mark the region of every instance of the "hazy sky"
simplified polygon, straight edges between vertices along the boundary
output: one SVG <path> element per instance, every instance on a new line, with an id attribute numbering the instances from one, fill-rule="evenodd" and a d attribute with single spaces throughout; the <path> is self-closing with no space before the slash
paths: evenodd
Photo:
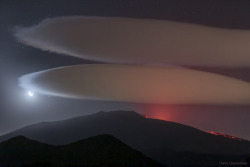
<path id="1" fill-rule="evenodd" d="M 149 116 L 187 124 L 201 129 L 219 131 L 239 137 L 250 139 L 250 105 L 175 105 L 157 105 L 133 103 L 84 100 L 67 99 L 38 94 L 31 98 L 27 96 L 27 90 L 18 87 L 18 78 L 23 75 L 43 70 L 69 65 L 99 63 L 94 61 L 79 59 L 68 56 L 64 56 L 27 46 L 17 42 L 13 35 L 16 26 L 27 27 L 35 25 L 45 19 L 63 16 L 110 16 L 140 18 L 161 19 L 186 23 L 192 23 L 224 28 L 250 30 L 250 12 L 249 10 L 250 2 L 244 1 L 221 1 L 213 0 L 209 1 L 187 0 L 174 0 L 170 1 L 164 0 L 119 0 L 88 0 L 76 1 L 58 0 L 52 1 L 48 0 L 40 1 L 14 1 L 4 0 L 0 2 L 0 65 L 0 80 L 1 78 L 0 93 L 1 98 L 0 105 L 0 134 L 19 127 L 33 123 L 43 121 L 50 121 L 69 118 L 74 116 L 87 114 L 103 110 L 117 110 L 121 109 L 130 110 L 147 113 Z M 249 82 L 250 80 L 250 67 L 245 65 L 244 67 L 210 67 L 194 66 L 188 65 L 189 68 L 221 74 Z M 233 44 L 239 40 L 234 41 L 230 38 Z"/>

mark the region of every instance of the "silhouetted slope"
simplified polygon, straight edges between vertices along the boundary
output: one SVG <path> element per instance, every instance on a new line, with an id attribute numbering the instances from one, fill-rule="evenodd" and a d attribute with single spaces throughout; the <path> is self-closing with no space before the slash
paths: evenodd
<path id="1" fill-rule="evenodd" d="M 162 164 L 166 164 L 172 167 L 189 167 L 187 166 L 194 167 L 212 167 L 231 166 L 240 167 L 250 165 L 250 162 L 247 163 L 248 159 L 250 158 L 250 154 L 240 155 L 236 155 L 216 154 L 217 153 L 211 154 L 207 154 L 194 152 L 182 151 L 177 151 L 165 148 L 157 148 L 159 149 L 145 150 L 142 152 L 149 157 L 151 157 L 155 160 L 162 163 Z M 226 165 L 222 165 L 223 161 L 225 163 L 243 163 L 240 165 L 235 165 L 230 164 Z"/>
<path id="2" fill-rule="evenodd" d="M 0 146 L 0 164 L 2 165 L 6 163 L 7 162 L 11 162 L 12 165 L 19 164 L 20 162 L 24 163 L 28 162 L 32 162 L 33 158 L 36 158 L 36 160 L 43 159 L 47 159 L 50 157 L 46 154 L 42 154 L 40 153 L 48 152 L 52 154 L 53 154 L 53 146 L 49 146 L 49 145 L 30 140 L 22 136 L 18 136 L 1 143 Z"/>
<path id="3" fill-rule="evenodd" d="M 112 135 L 134 148 L 157 160 L 167 164 L 166 162 L 170 155 L 176 155 L 178 154 L 183 155 L 183 153 L 206 155 L 220 155 L 229 157 L 236 156 L 246 157 L 250 152 L 250 142 L 246 140 L 236 140 L 214 135 L 188 126 L 173 122 L 153 119 L 147 119 L 137 113 L 130 111 L 114 111 L 112 112 L 100 112 L 92 115 L 79 117 L 61 121 L 46 123 L 41 123 L 29 126 L 0 137 L 0 141 L 6 140 L 15 136 L 22 135 L 38 141 L 55 145 L 66 144 L 85 138 L 101 134 L 108 134 Z"/>
<path id="4" fill-rule="evenodd" d="M 115 166 L 134 167 L 138 166 L 149 167 L 158 167 L 162 166 L 150 159 L 145 156 L 139 152 L 131 148 L 117 139 L 110 135 L 99 135 L 67 145 L 63 146 L 52 146 L 34 141 L 28 139 L 22 136 L 19 136 L 4 142 L 0 144 L 0 166 L 30 166 L 34 167 L 39 166 L 54 166 L 52 167 L 59 166 L 78 166 Z"/>

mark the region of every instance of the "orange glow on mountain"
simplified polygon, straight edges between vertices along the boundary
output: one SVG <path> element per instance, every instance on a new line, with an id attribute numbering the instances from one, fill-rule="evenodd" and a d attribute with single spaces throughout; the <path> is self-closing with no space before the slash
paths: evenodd
<path id="1" fill-rule="evenodd" d="M 234 137 L 237 136 L 241 137 L 240 136 L 237 132 L 238 131 L 231 133 L 224 125 L 220 125 L 221 120 L 221 117 L 225 116 L 227 114 L 224 112 L 211 112 L 214 110 L 218 111 L 218 107 L 210 107 L 204 108 L 203 106 L 175 105 L 171 105 L 151 104 L 144 104 L 140 106 L 139 110 L 142 115 L 146 118 L 162 120 L 167 121 L 174 122 L 182 124 L 196 128 L 216 136 L 222 136 L 222 137 L 234 140 L 238 140 L 239 141 L 244 140 L 244 136 L 243 138 Z M 224 122 L 229 124 L 228 120 L 233 121 L 231 118 Z M 212 119 L 215 122 L 211 122 Z M 228 134 L 226 133 L 230 134 L 232 135 L 226 135 Z"/>
<path id="2" fill-rule="evenodd" d="M 209 133 L 215 135 L 223 136 L 223 137 L 236 140 L 240 140 L 240 141 L 243 139 L 232 136 L 228 135 L 218 132 L 210 131 L 206 131 Z"/>
<path id="3" fill-rule="evenodd" d="M 163 105 L 147 105 L 144 109 L 144 117 L 147 118 L 157 119 L 161 120 L 170 121 L 170 112 L 167 112 L 171 110 L 170 108 Z"/>

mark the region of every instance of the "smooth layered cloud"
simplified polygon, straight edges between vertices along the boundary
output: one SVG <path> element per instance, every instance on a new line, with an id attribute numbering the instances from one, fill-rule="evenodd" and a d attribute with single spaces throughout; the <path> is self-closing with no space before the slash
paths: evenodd
<path id="1" fill-rule="evenodd" d="M 165 64 L 186 65 L 231 67 L 250 66 L 250 31 L 244 30 L 234 30 L 208 27 L 199 25 L 160 20 L 140 19 L 118 18 L 92 17 L 60 17 L 62 18 L 46 19 L 39 24 L 28 28 L 17 28 L 16 37 L 24 43 L 41 49 L 81 58 L 114 63 L 149 64 Z"/>
<path id="2" fill-rule="evenodd" d="M 250 84 L 239 80 L 215 74 L 176 67 L 137 66 L 127 65 L 77 65 L 53 69 L 30 74 L 24 76 L 20 78 L 19 83 L 21 87 L 37 92 L 49 95 L 64 97 L 86 99 L 112 100 L 119 101 L 143 103 L 168 104 L 246 104 L 250 102 Z"/>

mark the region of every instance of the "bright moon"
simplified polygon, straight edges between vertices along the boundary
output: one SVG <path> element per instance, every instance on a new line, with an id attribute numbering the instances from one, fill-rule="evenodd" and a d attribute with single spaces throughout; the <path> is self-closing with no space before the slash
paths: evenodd
<path id="1" fill-rule="evenodd" d="M 34 93 L 32 91 L 28 91 L 28 95 L 32 97 L 33 95 L 34 97 Z"/>

